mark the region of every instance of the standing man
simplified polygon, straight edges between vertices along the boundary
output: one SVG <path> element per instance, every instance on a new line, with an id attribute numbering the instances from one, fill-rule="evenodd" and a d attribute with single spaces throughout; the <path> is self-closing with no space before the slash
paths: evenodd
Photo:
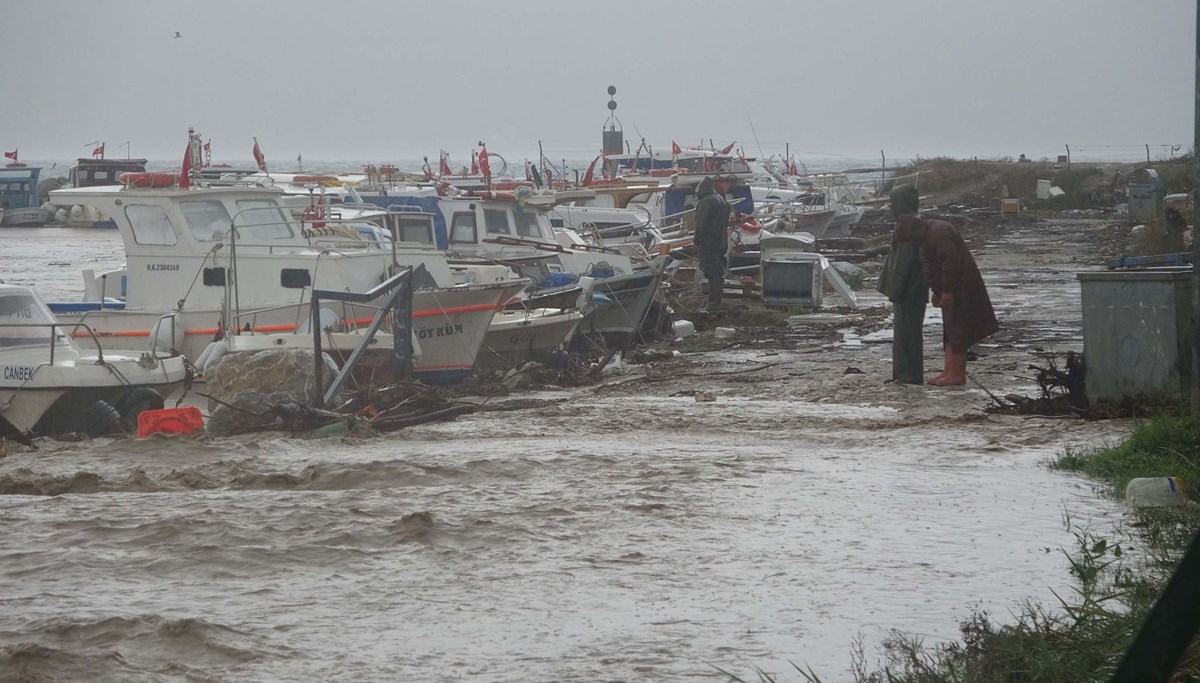
<path id="1" fill-rule="evenodd" d="M 893 303 L 894 330 L 892 350 L 893 372 L 892 381 L 905 384 L 924 384 L 923 365 L 923 325 L 928 294 L 926 281 L 923 272 L 919 245 L 910 241 L 900 241 L 894 233 L 877 289 Z M 904 184 L 896 187 L 891 194 L 890 208 L 899 223 L 901 216 L 916 216 L 918 209 L 918 194 L 914 185 Z"/>
<path id="2" fill-rule="evenodd" d="M 711 177 L 705 177 L 697 187 L 696 223 L 694 241 L 698 251 L 700 269 L 708 283 L 708 302 L 703 311 L 714 312 L 720 309 L 726 264 L 727 230 L 731 207 L 723 195 L 729 191 L 730 180 L 726 179 L 718 179 L 714 181 Z"/>
<path id="3" fill-rule="evenodd" d="M 953 386 L 966 384 L 966 355 L 970 346 L 994 334 L 999 328 L 985 284 L 970 251 L 953 225 L 945 221 L 923 219 L 913 213 L 898 215 L 895 233 L 897 240 L 919 245 L 924 275 L 932 294 L 932 304 L 942 310 L 945 360 L 943 373 L 927 382 L 937 386 Z"/>

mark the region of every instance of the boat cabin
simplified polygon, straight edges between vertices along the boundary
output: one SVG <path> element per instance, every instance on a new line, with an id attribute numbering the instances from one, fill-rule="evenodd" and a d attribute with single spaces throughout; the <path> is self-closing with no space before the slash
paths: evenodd
<path id="1" fill-rule="evenodd" d="M 124 300 L 125 307 L 164 310 L 218 306 L 235 296 L 240 307 L 277 304 L 281 300 L 301 301 L 311 288 L 368 291 L 401 266 L 424 264 L 437 286 L 452 286 L 453 279 L 442 255 L 430 244 L 384 241 L 370 228 L 380 227 L 368 217 L 350 217 L 327 211 L 297 219 L 280 189 L 243 187 L 176 189 L 117 187 L 61 189 L 50 193 L 54 203 L 88 205 L 112 217 L 122 237 L 126 258 L 125 269 L 85 280 L 87 301 Z M 426 234 L 433 229 L 424 221 Z"/>
<path id="2" fill-rule="evenodd" d="M 78 158 L 75 166 L 70 169 L 68 176 L 68 183 L 70 187 L 78 188 L 119 185 L 121 173 L 141 173 L 146 171 L 147 159 L 127 159 L 123 160 L 111 159 Z"/>
<path id="3" fill-rule="evenodd" d="M 0 208 L 7 209 L 21 209 L 41 206 L 37 189 L 41 168 L 37 167 L 7 167 L 0 169 Z"/>

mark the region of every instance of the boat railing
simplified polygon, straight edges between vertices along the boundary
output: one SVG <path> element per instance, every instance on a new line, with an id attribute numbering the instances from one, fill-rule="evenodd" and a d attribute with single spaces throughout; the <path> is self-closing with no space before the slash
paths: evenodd
<path id="1" fill-rule="evenodd" d="M 299 332 L 301 325 L 300 318 L 310 304 L 303 301 L 299 303 L 262 308 L 236 314 L 232 316 L 235 331 L 243 329 L 243 319 L 249 326 L 249 332 L 255 333 L 259 330 L 258 319 L 259 315 L 286 310 L 294 310 L 296 314 L 296 322 L 290 326 L 292 330 L 282 330 L 270 325 L 261 334 L 267 334 L 292 331 Z M 357 303 L 342 301 L 342 312 L 340 321 L 345 331 L 355 331 L 361 326 L 368 323 L 370 319 L 360 315 L 362 308 L 376 313 L 381 307 L 365 303 Z"/>
<path id="2" fill-rule="evenodd" d="M 55 347 L 61 345 L 70 345 L 70 340 L 81 327 L 86 331 L 96 347 L 98 361 L 103 361 L 103 352 L 99 341 L 93 329 L 89 326 L 82 322 L 64 323 L 55 322 L 53 323 L 7 323 L 0 325 L 0 329 L 15 328 L 47 328 L 49 332 L 49 364 L 53 365 L 55 361 Z M 56 335 L 55 331 L 59 329 L 71 328 L 69 334 Z M 30 340 L 36 339 L 30 336 Z"/>

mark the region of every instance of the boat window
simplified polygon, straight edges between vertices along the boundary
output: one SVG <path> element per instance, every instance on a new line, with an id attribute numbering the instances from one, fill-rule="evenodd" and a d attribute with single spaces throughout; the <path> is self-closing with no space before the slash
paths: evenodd
<path id="1" fill-rule="evenodd" d="M 55 328 L 52 336 L 50 324 L 55 322 L 55 318 L 44 305 L 29 292 L 18 289 L 0 293 L 0 346 L 5 348 L 21 346 L 48 346 L 52 337 L 57 344 L 64 345 L 69 343 L 65 334 L 70 328 Z M 24 325 L 39 325 L 32 327 L 24 327 Z"/>
<path id="2" fill-rule="evenodd" d="M 504 209 L 483 208 L 485 228 L 486 232 L 492 234 L 496 234 L 511 235 L 508 219 L 508 211 Z"/>
<path id="3" fill-rule="evenodd" d="M 417 215 L 399 215 L 397 222 L 397 241 L 419 243 L 425 245 L 434 245 L 432 217 Z"/>
<path id="4" fill-rule="evenodd" d="M 451 225 L 450 243 L 463 244 L 477 244 L 476 219 L 474 213 L 464 212 L 458 212 L 453 214 Z"/>
<path id="5" fill-rule="evenodd" d="M 263 199 L 246 199 L 236 201 L 237 213 L 234 218 L 234 223 L 239 229 L 239 237 L 248 236 L 260 239 L 281 239 L 293 237 L 293 231 L 280 207 L 271 200 Z"/>
<path id="6" fill-rule="evenodd" d="M 513 214 L 517 235 L 528 237 L 543 237 L 538 222 L 538 216 L 536 212 L 532 210 L 523 210 L 517 209 Z"/>
<path id="7" fill-rule="evenodd" d="M 175 245 L 177 240 L 169 219 L 162 206 L 157 205 L 127 205 L 124 211 L 131 226 L 136 243 L 144 245 Z"/>
<path id="8" fill-rule="evenodd" d="M 223 240 L 231 225 L 230 217 L 223 204 L 218 201 L 206 200 L 180 202 L 180 207 L 187 221 L 189 228 L 196 239 L 200 241 L 219 241 Z"/>

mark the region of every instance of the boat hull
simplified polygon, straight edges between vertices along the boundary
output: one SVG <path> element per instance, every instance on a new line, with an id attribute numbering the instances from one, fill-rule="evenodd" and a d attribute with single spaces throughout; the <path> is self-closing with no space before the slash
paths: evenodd
<path id="1" fill-rule="evenodd" d="M 499 311 L 492 322 L 476 360 L 476 367 L 483 370 L 491 370 L 519 365 L 524 362 L 541 360 L 559 348 L 569 343 L 575 331 L 586 316 L 577 310 L 565 309 L 535 309 L 528 311 Z"/>
<path id="2" fill-rule="evenodd" d="M 594 309 L 580 327 L 577 339 L 581 335 L 595 340 L 599 339 L 610 348 L 626 349 L 633 345 L 646 320 L 651 306 L 655 300 L 662 277 L 661 271 L 657 269 L 647 269 L 630 274 L 595 280 L 592 291 Z"/>
<path id="3" fill-rule="evenodd" d="M 413 337 L 422 350 L 421 358 L 414 366 L 414 376 L 429 382 L 442 384 L 460 381 L 469 374 L 495 312 L 527 283 L 523 280 L 441 289 L 417 290 L 413 296 Z M 106 348 L 141 349 L 148 343 L 152 330 L 162 316 L 161 312 L 109 309 L 85 311 L 57 308 L 58 318 L 65 323 L 83 322 L 87 324 Z M 168 345 L 194 361 L 217 336 L 221 313 L 218 309 L 198 310 L 175 313 L 175 332 L 162 335 Z M 309 315 L 309 303 L 244 314 L 239 320 L 253 331 L 264 333 L 292 333 L 303 326 Z M 367 325 L 375 312 L 370 308 L 329 302 L 328 307 L 339 313 L 343 323 L 353 328 Z M 92 343 L 87 331 L 75 331 L 76 341 L 86 348 Z"/>
<path id="4" fill-rule="evenodd" d="M 53 214 L 48 210 L 38 207 L 16 209 L 7 209 L 0 220 L 0 225 L 7 227 L 37 227 L 45 225 L 51 221 Z"/>
<path id="5" fill-rule="evenodd" d="M 81 359 L 72 363 L 35 366 L 28 378 L 22 381 L 3 381 L 0 385 L 0 436 L 29 432 L 38 435 L 81 431 L 80 416 L 97 401 L 104 400 L 117 409 L 123 399 L 135 388 L 146 387 L 154 389 L 165 399 L 181 387 L 186 375 L 183 359 L 159 359 L 154 369 L 144 368 L 131 359 L 118 360 L 108 356 L 105 362 L 119 370 L 124 381 L 94 360 Z M 4 365 L 6 369 L 19 366 Z"/>

